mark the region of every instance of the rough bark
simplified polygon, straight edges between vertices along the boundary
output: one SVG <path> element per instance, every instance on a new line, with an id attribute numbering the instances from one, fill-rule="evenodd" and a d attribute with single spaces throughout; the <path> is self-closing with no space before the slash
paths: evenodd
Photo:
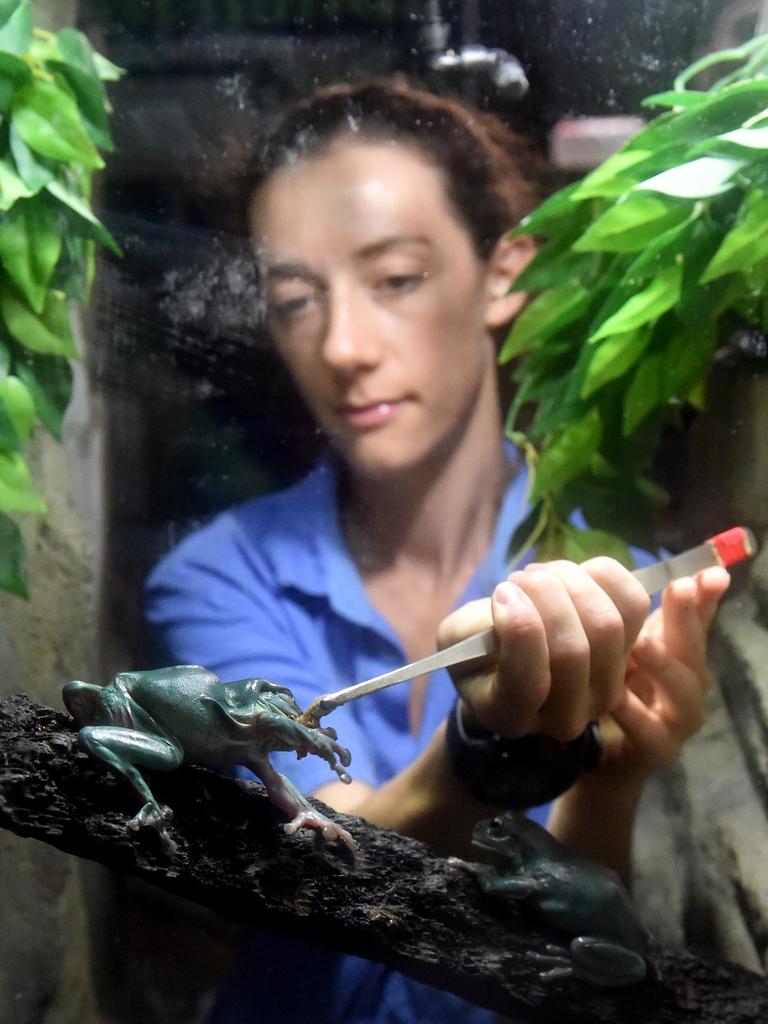
<path id="1" fill-rule="evenodd" d="M 164 856 L 152 832 L 134 835 L 125 828 L 137 805 L 131 790 L 80 751 L 68 716 L 16 696 L 0 702 L 0 825 L 20 835 L 42 840 L 68 852 L 135 875 L 164 889 L 250 922 L 265 924 L 335 949 L 374 959 L 500 1013 L 535 1022 L 567 1020 L 572 1024 L 592 1022 L 751 1022 L 768 1019 L 768 982 L 762 977 L 724 962 L 702 959 L 687 951 L 661 951 L 656 960 L 660 976 L 629 990 L 597 990 L 572 979 L 557 984 L 543 985 L 527 954 L 559 939 L 519 914 L 497 906 L 483 896 L 470 874 L 430 854 L 422 844 L 355 818 L 333 814 L 349 828 L 361 847 L 357 858 L 318 845 L 311 835 L 285 836 L 280 817 L 256 783 L 243 785 L 191 767 L 152 780 L 156 795 L 174 808 L 173 833 L 180 847 L 173 860 Z"/>

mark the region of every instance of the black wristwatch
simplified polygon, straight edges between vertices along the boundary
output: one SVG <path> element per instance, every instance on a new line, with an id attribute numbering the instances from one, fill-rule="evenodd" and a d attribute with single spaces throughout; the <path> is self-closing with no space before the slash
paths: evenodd
<path id="1" fill-rule="evenodd" d="M 461 700 L 457 699 L 448 717 L 445 742 L 447 754 L 456 775 L 474 797 L 483 803 L 507 809 L 522 809 L 549 802 L 570 788 L 580 775 L 594 767 L 600 759 L 602 744 L 597 723 L 591 723 L 581 735 L 568 743 L 538 734 L 530 734 L 517 739 L 506 739 L 477 727 L 469 729 L 462 719 Z"/>

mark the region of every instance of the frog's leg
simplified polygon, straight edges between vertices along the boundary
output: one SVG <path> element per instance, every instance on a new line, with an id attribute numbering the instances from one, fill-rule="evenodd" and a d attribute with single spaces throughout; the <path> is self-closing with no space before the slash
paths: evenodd
<path id="1" fill-rule="evenodd" d="M 176 846 L 167 831 L 166 823 L 173 815 L 169 807 L 159 805 L 138 768 L 160 771 L 170 771 L 179 767 L 184 759 L 181 745 L 165 738 L 122 727 L 106 726 L 86 726 L 79 731 L 79 742 L 88 753 L 104 762 L 127 779 L 137 794 L 145 803 L 136 816 L 128 823 L 128 827 L 135 831 L 144 826 L 152 827 L 157 831 L 164 849 L 170 854 L 175 852 Z"/>
<path id="2" fill-rule="evenodd" d="M 511 901 L 520 900 L 535 894 L 540 891 L 541 887 L 538 881 L 534 878 L 521 872 L 519 875 L 503 873 L 493 874 L 488 872 L 478 873 L 478 881 L 484 893 Z"/>
<path id="3" fill-rule="evenodd" d="M 294 834 L 299 828 L 313 828 L 320 831 L 324 840 L 328 842 L 341 841 L 354 853 L 358 846 L 348 831 L 312 807 L 305 798 L 287 778 L 276 770 L 269 761 L 267 756 L 250 758 L 245 764 L 263 781 L 270 799 L 274 804 L 291 816 L 291 821 L 283 826 L 287 834 Z"/>

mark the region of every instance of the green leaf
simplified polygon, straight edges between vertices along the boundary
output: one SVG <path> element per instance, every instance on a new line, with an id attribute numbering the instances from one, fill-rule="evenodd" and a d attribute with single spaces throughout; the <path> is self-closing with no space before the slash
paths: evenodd
<path id="1" fill-rule="evenodd" d="M 0 157 L 0 212 L 10 209 L 19 199 L 31 197 L 33 192 L 18 175 L 15 169 L 7 159 Z"/>
<path id="2" fill-rule="evenodd" d="M 756 190 L 747 195 L 740 210 L 735 224 L 731 231 L 726 234 L 717 250 L 705 269 L 700 279 L 701 283 L 712 281 L 725 274 L 737 271 L 748 271 L 751 266 L 768 255 L 768 197 Z"/>
<path id="3" fill-rule="evenodd" d="M 79 358 L 72 334 L 67 301 L 61 293 L 49 292 L 42 312 L 37 314 L 6 285 L 0 289 L 0 312 L 10 333 L 27 348 L 37 352 L 63 356 L 70 358 Z"/>
<path id="4" fill-rule="evenodd" d="M 695 206 L 689 217 L 684 221 L 664 231 L 639 254 L 626 269 L 620 284 L 636 287 L 637 283 L 684 259 L 686 253 L 690 252 L 691 243 L 702 211 Z"/>
<path id="5" fill-rule="evenodd" d="M 763 150 L 768 149 L 768 126 L 761 127 L 746 127 L 733 130 L 715 137 L 711 142 L 725 142 L 743 148 L 751 150 Z"/>
<path id="6" fill-rule="evenodd" d="M 94 52 L 87 38 L 79 31 L 70 27 L 66 27 L 57 32 L 57 39 L 59 52 L 63 60 L 73 67 L 89 75 L 97 76 L 97 71 L 94 59 Z"/>
<path id="7" fill-rule="evenodd" d="M 708 371 L 717 338 L 717 323 L 708 322 L 704 327 L 700 324 L 683 324 L 671 318 L 655 340 L 654 346 L 657 350 L 648 355 L 639 365 L 625 397 L 623 431 L 626 437 L 655 409 L 662 407 L 672 398 L 683 400 Z"/>
<path id="8" fill-rule="evenodd" d="M 745 269 L 744 273 L 747 285 L 751 292 L 755 294 L 759 294 L 763 293 L 768 285 L 768 258 L 764 257 L 756 262 L 753 266 Z"/>
<path id="9" fill-rule="evenodd" d="M 512 291 L 536 291 L 561 285 L 565 281 L 574 284 L 582 284 L 589 280 L 598 272 L 601 262 L 599 256 L 593 253 L 576 253 L 571 248 L 572 237 L 567 236 L 563 238 L 558 238 L 546 244 L 539 250 L 534 258 L 515 280 L 512 285 Z"/>
<path id="10" fill-rule="evenodd" d="M 23 458 L 18 452 L 0 451 L 0 510 L 6 512 L 44 514 L 47 510 L 46 506 L 36 489 Z"/>
<path id="11" fill-rule="evenodd" d="M 706 101 L 681 112 L 667 112 L 654 119 L 628 143 L 625 149 L 637 149 L 654 150 L 667 143 L 684 143 L 694 144 L 709 136 L 741 127 L 745 121 L 761 112 L 768 104 L 768 79 L 759 78 L 729 86 L 720 93 L 705 93 Z"/>
<path id="12" fill-rule="evenodd" d="M 634 560 L 625 542 L 615 535 L 602 530 L 594 529 L 581 529 L 569 523 L 564 523 L 562 528 L 561 541 L 562 557 L 570 561 L 580 563 L 592 558 L 600 556 L 607 556 L 615 559 L 628 568 L 634 568 Z"/>
<path id="13" fill-rule="evenodd" d="M 579 202 L 573 199 L 573 195 L 580 183 L 574 182 L 555 193 L 543 202 L 533 213 L 523 218 L 519 225 L 512 233 L 512 237 L 523 234 L 547 235 L 555 228 L 562 230 L 565 225 L 570 225 L 577 217 L 582 215 Z"/>
<path id="14" fill-rule="evenodd" d="M 7 516 L 0 514 L 0 589 L 23 598 L 28 598 L 28 585 L 26 555 L 24 543 L 19 527 Z"/>
<path id="15" fill-rule="evenodd" d="M 690 211 L 685 205 L 651 196 L 630 193 L 627 197 L 608 208 L 605 213 L 594 221 L 573 245 L 573 249 L 578 252 L 600 251 L 625 252 L 635 252 L 656 239 L 660 233 L 688 218 Z"/>
<path id="16" fill-rule="evenodd" d="M 99 78 L 103 81 L 117 81 L 125 74 L 124 70 L 110 61 L 98 52 L 94 51 L 93 56 L 94 64 Z"/>
<path id="17" fill-rule="evenodd" d="M 112 151 L 114 147 L 109 129 L 108 118 L 109 105 L 103 85 L 99 79 L 73 66 L 63 63 L 48 61 L 48 67 L 55 70 L 67 83 L 77 101 L 84 127 L 94 144 L 107 151 Z"/>
<path id="18" fill-rule="evenodd" d="M 634 330 L 609 337 L 597 345 L 591 358 L 586 376 L 580 392 L 582 398 L 587 398 L 606 383 L 621 376 L 635 364 L 642 354 L 650 341 L 651 329 L 649 325 L 644 325 Z"/>
<path id="19" fill-rule="evenodd" d="M 4 115 L 9 110 L 12 98 L 16 89 L 26 82 L 31 80 L 31 68 L 25 61 L 8 53 L 0 52 L 0 110 Z"/>
<path id="20" fill-rule="evenodd" d="M 654 527 L 655 514 L 669 503 L 668 495 L 662 488 L 630 468 L 617 468 L 599 454 L 593 459 L 587 472 L 572 481 L 560 495 L 569 508 L 578 508 L 590 527 L 623 537 L 628 542 L 650 552 L 657 548 Z"/>
<path id="21" fill-rule="evenodd" d="M 669 196 L 690 199 L 710 198 L 728 191 L 736 186 L 732 176 L 745 165 L 743 160 L 720 156 L 699 158 L 666 170 L 636 185 L 634 189 L 659 192 Z"/>
<path id="22" fill-rule="evenodd" d="M 16 203 L 0 221 L 0 262 L 36 313 L 41 313 L 52 274 L 58 260 L 62 243 L 61 233 L 57 229 L 57 219 L 47 206 L 38 202 L 21 201 Z"/>
<path id="23" fill-rule="evenodd" d="M 682 276 L 682 267 L 676 264 L 661 271 L 657 277 L 651 280 L 647 287 L 624 303 L 620 309 L 601 324 L 588 340 L 591 344 L 611 335 L 625 333 L 656 319 L 676 303 L 680 295 Z"/>
<path id="24" fill-rule="evenodd" d="M 4 25 L 18 9 L 25 0 L 0 0 L 0 25 Z"/>
<path id="25" fill-rule="evenodd" d="M 26 350 L 19 353 L 15 362 L 15 371 L 30 391 L 40 421 L 56 440 L 61 440 L 62 422 L 71 397 L 72 387 L 72 369 L 68 360 L 55 356 L 39 355 Z"/>
<path id="26" fill-rule="evenodd" d="M 516 369 L 513 376 L 518 385 L 508 418 L 507 430 L 513 430 L 517 414 L 524 404 L 532 399 L 558 398 L 564 395 L 567 388 L 566 376 L 574 364 L 574 344 L 572 339 L 553 338 L 545 345 L 527 355 Z M 542 404 L 537 413 L 537 420 L 542 414 Z"/>
<path id="27" fill-rule="evenodd" d="M 684 109 L 689 109 L 706 105 L 709 97 L 706 92 L 695 90 L 673 90 L 649 96 L 642 101 L 641 106 L 663 106 Z"/>
<path id="28" fill-rule="evenodd" d="M 584 414 L 585 402 L 579 398 L 578 391 L 566 377 L 559 381 L 543 381 L 540 385 L 541 394 L 538 398 L 538 405 L 534 419 L 529 429 L 533 439 L 539 442 L 548 436 L 561 430 Z"/>
<path id="29" fill-rule="evenodd" d="M 17 441 L 12 447 L 18 447 L 20 443 L 26 441 L 31 434 L 35 423 L 35 407 L 31 393 L 22 380 L 15 376 L 9 375 L 0 380 L 0 402 L 14 429 Z"/>
<path id="30" fill-rule="evenodd" d="M 95 216 L 86 201 L 67 189 L 58 181 L 52 181 L 46 186 L 47 190 L 54 198 L 67 207 L 69 211 L 75 214 L 80 223 L 81 230 L 88 235 L 93 237 L 118 255 L 123 254 L 112 236 Z"/>
<path id="31" fill-rule="evenodd" d="M 11 53 L 27 53 L 31 46 L 33 35 L 33 23 L 31 10 L 28 2 L 22 2 L 0 28 L 0 50 Z"/>
<path id="32" fill-rule="evenodd" d="M 662 353 L 655 353 L 648 357 L 639 365 L 625 397 L 623 427 L 624 437 L 628 436 L 654 409 L 662 405 L 665 400 L 665 390 L 661 378 L 665 361 Z"/>
<path id="33" fill-rule="evenodd" d="M 32 83 L 19 91 L 12 104 L 12 115 L 14 127 L 27 145 L 34 151 L 45 157 L 62 162 L 78 164 L 89 170 L 99 169 L 104 165 L 93 143 L 86 133 L 75 101 L 68 93 L 54 84 L 36 78 Z"/>
<path id="34" fill-rule="evenodd" d="M 627 181 L 623 173 L 637 164 L 645 161 L 652 155 L 649 151 L 641 150 L 620 151 L 607 159 L 579 183 L 572 194 L 572 200 L 577 201 L 595 198 L 613 198 L 627 189 Z"/>
<path id="35" fill-rule="evenodd" d="M 32 191 L 28 194 L 37 192 L 53 179 L 54 174 L 42 160 L 37 158 L 21 137 L 15 127 L 12 121 L 9 131 L 9 146 L 19 175 L 26 186 Z"/>
<path id="36" fill-rule="evenodd" d="M 32 81 L 32 71 L 30 65 L 22 58 L 6 52 L 0 52 L 0 74 L 12 82 L 15 88 Z"/>
<path id="37" fill-rule="evenodd" d="M 21 444 L 17 432 L 9 413 L 5 407 L 4 403 L 0 399 L 0 449 L 9 450 L 20 450 Z"/>
<path id="38" fill-rule="evenodd" d="M 9 109 L 15 86 L 12 81 L 4 76 L 0 72 L 0 113 L 5 115 Z"/>
<path id="39" fill-rule="evenodd" d="M 539 536 L 543 529 L 546 517 L 546 505 L 542 503 L 535 506 L 525 518 L 519 523 L 512 536 L 507 554 L 508 572 L 516 567 Z"/>
<path id="40" fill-rule="evenodd" d="M 556 491 L 587 468 L 600 443 L 602 428 L 598 410 L 593 407 L 579 420 L 569 425 L 546 446 L 541 456 L 537 469 L 536 478 L 531 495 L 531 503 L 535 504 L 544 493 Z"/>
<path id="41" fill-rule="evenodd" d="M 531 302 L 517 318 L 499 356 L 500 363 L 507 362 L 526 349 L 536 348 L 562 327 L 578 318 L 587 310 L 591 301 L 591 292 L 578 284 L 550 289 L 544 292 Z"/>
<path id="42" fill-rule="evenodd" d="M 64 231 L 62 239 L 62 251 L 51 281 L 51 287 L 64 293 L 67 298 L 82 302 L 87 301 L 89 294 L 87 275 L 88 273 L 89 253 L 94 244 L 91 240 Z"/>

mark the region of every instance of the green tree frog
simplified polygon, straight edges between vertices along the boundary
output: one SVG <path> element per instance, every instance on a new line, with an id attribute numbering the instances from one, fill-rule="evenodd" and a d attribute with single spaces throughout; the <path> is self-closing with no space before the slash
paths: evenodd
<path id="1" fill-rule="evenodd" d="M 509 811 L 498 817 L 478 823 L 473 832 L 473 845 L 491 858 L 498 871 L 487 865 L 474 865 L 483 892 L 508 901 L 522 901 L 540 920 L 572 937 L 568 947 L 549 946 L 546 954 L 531 953 L 530 957 L 542 966 L 541 979 L 551 981 L 573 975 L 594 985 L 618 987 L 641 982 L 647 976 L 650 935 L 636 915 L 630 896 L 614 871 L 572 851 L 537 823 L 519 812 Z"/>
<path id="2" fill-rule="evenodd" d="M 182 665 L 155 670 L 117 673 L 105 686 L 78 681 L 67 682 L 63 688 L 64 703 L 78 724 L 81 747 L 127 779 L 145 805 L 127 825 L 135 831 L 146 825 L 155 829 L 166 852 L 173 854 L 176 848 L 166 825 L 173 815 L 170 808 L 158 804 L 141 772 L 174 770 L 184 762 L 219 770 L 244 764 L 264 782 L 270 800 L 292 818 L 283 826 L 290 835 L 303 828 L 316 829 L 327 842 L 339 841 L 353 851 L 357 847 L 349 832 L 312 807 L 303 795 L 270 764 L 269 753 L 276 750 L 294 750 L 299 758 L 311 753 L 323 758 L 345 783 L 351 780 L 345 769 L 352 759 L 348 750 L 338 744 L 335 731 L 329 728 L 309 728 L 296 721 L 302 713 L 289 689 L 263 679 L 245 679 L 224 685 L 216 675 L 198 665 Z"/>

